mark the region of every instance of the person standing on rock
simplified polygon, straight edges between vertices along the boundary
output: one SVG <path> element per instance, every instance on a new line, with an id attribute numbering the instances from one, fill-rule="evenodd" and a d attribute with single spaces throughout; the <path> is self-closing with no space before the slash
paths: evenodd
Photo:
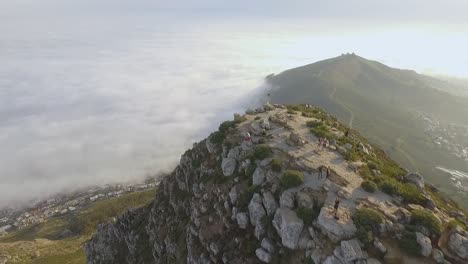
<path id="1" fill-rule="evenodd" d="M 338 197 L 336 197 L 334 205 L 334 209 L 333 211 L 335 219 L 339 219 L 338 214 L 338 212 L 340 201 Z"/>
<path id="2" fill-rule="evenodd" d="M 244 138 L 244 139 L 247 143 L 247 145 L 252 145 L 252 138 L 250 134 L 250 133 L 247 132 Z"/>
<path id="3" fill-rule="evenodd" d="M 317 148 L 316 146 L 316 151 L 319 151 L 322 145 L 322 138 L 319 138 L 318 141 Z"/>

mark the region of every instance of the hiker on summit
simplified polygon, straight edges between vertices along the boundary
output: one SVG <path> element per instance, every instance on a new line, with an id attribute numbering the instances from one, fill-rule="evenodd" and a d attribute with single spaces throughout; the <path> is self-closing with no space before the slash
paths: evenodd
<path id="1" fill-rule="evenodd" d="M 333 211 L 335 219 L 339 219 L 338 214 L 338 212 L 340 201 L 338 197 L 336 197 L 334 205 L 334 209 Z"/>

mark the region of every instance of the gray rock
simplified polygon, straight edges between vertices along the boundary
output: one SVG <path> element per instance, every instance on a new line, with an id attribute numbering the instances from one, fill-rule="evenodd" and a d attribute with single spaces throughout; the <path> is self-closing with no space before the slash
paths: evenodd
<path id="1" fill-rule="evenodd" d="M 317 224 L 324 233 L 334 242 L 338 242 L 344 239 L 352 238 L 357 230 L 351 218 L 349 211 L 344 208 L 340 208 L 338 220 L 334 218 L 333 207 L 327 206 L 323 206 L 317 220 Z"/>
<path id="2" fill-rule="evenodd" d="M 333 255 L 329 256 L 321 263 L 324 264 L 343 264 L 338 258 Z"/>
<path id="3" fill-rule="evenodd" d="M 422 190 L 424 190 L 424 180 L 423 176 L 417 173 L 410 173 L 406 175 L 405 174 L 404 180 L 405 178 L 405 181 L 414 185 L 419 189 Z"/>
<path id="4" fill-rule="evenodd" d="M 448 242 L 448 247 L 451 252 L 455 254 L 459 257 L 463 259 L 468 260 L 468 237 L 464 236 L 463 236 L 459 233 L 454 233 L 450 235 Z"/>
<path id="5" fill-rule="evenodd" d="M 258 224 L 262 221 L 262 218 L 266 216 L 266 212 L 262 204 L 262 200 L 259 194 L 255 193 L 252 198 L 248 206 L 250 219 L 250 224 L 251 222 L 252 226 L 256 226 Z"/>
<path id="6" fill-rule="evenodd" d="M 373 242 L 374 247 L 383 255 L 387 253 L 387 249 L 376 237 Z"/>
<path id="7" fill-rule="evenodd" d="M 292 193 L 290 192 L 285 191 L 281 194 L 280 199 L 280 207 L 294 208 L 294 197 Z"/>
<path id="8" fill-rule="evenodd" d="M 205 142 L 206 147 L 209 153 L 212 154 L 216 151 L 216 145 L 209 140 L 211 139 L 207 139 Z"/>
<path id="9" fill-rule="evenodd" d="M 279 236 L 281 237 L 283 246 L 284 246 L 290 249 L 296 249 L 298 245 L 299 238 L 301 234 L 304 225 L 302 220 L 296 214 L 296 213 L 288 208 L 279 208 L 275 214 L 273 222 L 273 225 L 277 231 Z"/>
<path id="10" fill-rule="evenodd" d="M 350 151 L 353 147 L 350 143 L 346 143 L 343 147 L 348 151 Z"/>
<path id="11" fill-rule="evenodd" d="M 236 185 L 232 187 L 228 195 L 229 195 L 230 200 L 232 204 L 235 204 L 238 198 L 239 194 L 238 186 Z"/>
<path id="12" fill-rule="evenodd" d="M 266 251 L 262 248 L 257 248 L 255 252 L 256 255 L 259 260 L 265 263 L 270 263 L 272 259 L 271 255 Z"/>
<path id="13" fill-rule="evenodd" d="M 241 147 L 238 146 L 233 148 L 228 152 L 227 158 L 231 158 L 237 160 L 239 160 L 240 150 L 241 152 Z"/>
<path id="14" fill-rule="evenodd" d="M 411 218 L 411 213 L 409 210 L 400 207 L 395 213 L 396 218 L 399 223 L 406 224 L 410 222 Z"/>
<path id="15" fill-rule="evenodd" d="M 313 209 L 313 201 L 311 197 L 307 192 L 301 192 L 303 191 L 296 193 L 296 200 L 299 207 L 307 208 L 309 209 Z"/>
<path id="16" fill-rule="evenodd" d="M 270 123 L 269 123 L 268 119 L 263 119 L 260 124 L 260 127 L 267 130 L 271 129 Z"/>
<path id="17" fill-rule="evenodd" d="M 367 264 L 381 264 L 381 262 L 374 258 L 368 258 L 367 260 Z"/>
<path id="18" fill-rule="evenodd" d="M 437 249 L 433 249 L 432 253 L 432 257 L 435 261 L 436 263 L 440 264 L 444 263 L 444 255 L 441 250 Z"/>
<path id="19" fill-rule="evenodd" d="M 224 176 L 229 176 L 233 175 L 234 172 L 236 168 L 236 160 L 232 158 L 223 158 L 222 164 L 221 165 Z"/>
<path id="20" fill-rule="evenodd" d="M 238 224 L 240 228 L 245 229 L 246 229 L 249 222 L 249 216 L 244 212 L 240 212 L 236 214 L 237 225 Z"/>
<path id="21" fill-rule="evenodd" d="M 425 256 L 426 257 L 430 256 L 432 252 L 432 248 L 431 241 L 428 237 L 418 232 L 416 232 L 416 240 L 419 245 L 420 245 L 421 249 L 421 255 Z"/>
<path id="22" fill-rule="evenodd" d="M 265 179 L 266 176 L 264 171 L 261 167 L 257 167 L 255 171 L 252 176 L 252 183 L 254 186 L 258 186 L 264 183 Z"/>
<path id="23" fill-rule="evenodd" d="M 303 228 L 303 229 L 300 235 L 298 243 L 298 248 L 302 250 L 308 249 L 307 248 L 309 241 L 312 241 L 308 231 L 306 228 Z"/>
<path id="24" fill-rule="evenodd" d="M 220 251 L 220 247 L 219 244 L 215 243 L 216 242 L 211 242 L 210 244 L 210 248 L 211 252 L 215 255 L 218 255 Z"/>
<path id="25" fill-rule="evenodd" d="M 261 247 L 263 248 L 270 253 L 275 253 L 275 246 L 273 241 L 268 238 L 263 238 L 261 242 Z"/>
<path id="26" fill-rule="evenodd" d="M 343 241 L 341 243 L 341 254 L 346 263 L 353 263 L 359 260 L 363 260 L 367 257 L 365 257 L 357 239 L 351 239 L 353 240 Z"/>
<path id="27" fill-rule="evenodd" d="M 291 132 L 289 136 L 289 141 L 293 144 L 297 146 L 303 146 L 305 143 L 304 139 L 297 133 L 295 132 Z"/>
<path id="28" fill-rule="evenodd" d="M 267 213 L 269 216 L 273 216 L 278 208 L 278 204 L 275 199 L 275 198 L 271 192 L 264 192 L 263 195 L 263 204 L 265 208 Z"/>

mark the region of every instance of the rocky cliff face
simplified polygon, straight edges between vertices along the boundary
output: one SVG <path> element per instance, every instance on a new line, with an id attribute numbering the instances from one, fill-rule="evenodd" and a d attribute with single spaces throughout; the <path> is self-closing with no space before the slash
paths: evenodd
<path id="1" fill-rule="evenodd" d="M 465 218 L 462 212 L 439 208 L 424 189 L 423 179 L 418 175 L 410 174 L 405 178 L 400 175 L 390 177 L 391 172 L 379 158 L 382 152 L 364 142 L 356 135 L 345 135 L 346 128 L 337 123 L 335 119 L 315 108 L 300 106 L 303 115 L 294 114 L 283 106 L 267 106 L 242 116 L 236 115 L 234 121 L 223 123 L 218 131 L 196 144 L 181 157 L 180 163 L 173 173 L 162 180 L 153 203 L 147 207 L 129 211 L 111 223 L 99 225 L 97 233 L 84 245 L 88 263 L 327 263 L 374 263 L 399 261 L 403 263 L 465 263 L 468 259 L 468 235 L 461 227 Z M 390 182 L 398 187 L 416 190 L 422 195 L 415 198 L 391 189 Z M 318 147 L 316 136 L 310 132 L 311 128 L 317 134 L 330 138 L 330 143 L 324 147 Z M 414 255 L 403 253 L 394 243 L 414 248 Z M 382 190 L 375 190 L 362 183 L 369 182 Z M 333 209 L 338 199 L 338 210 Z"/>

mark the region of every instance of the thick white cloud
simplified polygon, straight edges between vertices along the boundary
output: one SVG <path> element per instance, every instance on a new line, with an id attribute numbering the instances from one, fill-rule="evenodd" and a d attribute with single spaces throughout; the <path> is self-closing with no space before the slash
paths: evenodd
<path id="1" fill-rule="evenodd" d="M 395 9 L 394 3 L 382 9 L 367 1 L 351 2 L 344 5 L 333 0 L 327 5 L 303 0 L 285 7 L 275 2 L 233 2 L 221 5 L 219 1 L 89 1 L 54 0 L 38 1 L 26 0 L 0 1 L 0 206 L 39 197 L 82 186 L 139 179 L 146 175 L 169 170 L 176 164 L 181 153 L 195 141 L 203 138 L 223 120 L 242 110 L 254 100 L 264 75 L 353 51 L 362 56 L 380 60 L 393 66 L 419 70 L 430 69 L 439 73 L 466 75 L 468 38 L 463 25 L 439 26 L 391 23 L 387 10 Z M 439 4 L 430 5 L 425 1 L 426 10 L 413 17 L 418 22 L 430 20 L 426 15 L 434 12 Z M 460 20 L 457 12 L 462 8 L 453 10 L 452 23 Z M 406 14 L 394 11 L 394 17 L 404 18 Z M 438 14 L 450 13 L 451 6 Z M 416 7 L 420 0 L 408 4 Z M 434 21 L 439 21 L 442 16 L 437 16 Z"/>

